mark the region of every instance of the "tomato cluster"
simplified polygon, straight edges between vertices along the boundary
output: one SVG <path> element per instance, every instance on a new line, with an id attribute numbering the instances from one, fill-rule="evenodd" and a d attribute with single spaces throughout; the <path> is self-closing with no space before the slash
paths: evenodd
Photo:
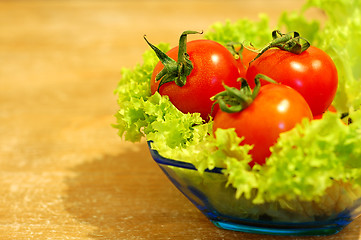
<path id="1" fill-rule="evenodd" d="M 205 122 L 214 117 L 213 128 L 214 132 L 219 128 L 227 129 L 234 128 L 237 134 L 245 139 L 240 144 L 249 144 L 254 146 L 250 153 L 253 159 L 250 165 L 263 164 L 270 155 L 270 147 L 275 144 L 280 134 L 291 129 L 305 118 L 311 119 L 318 118 L 330 107 L 337 90 L 338 80 L 336 67 L 332 60 L 325 52 L 313 46 L 301 45 L 299 35 L 289 35 L 273 32 L 274 40 L 270 44 L 260 51 L 242 46 L 235 47 L 237 54 L 233 54 L 224 46 L 212 40 L 197 40 L 186 42 L 186 36 L 197 32 L 187 31 L 182 34 L 178 46 L 165 53 L 162 52 L 146 40 L 156 53 L 160 60 L 153 72 L 150 83 L 152 95 L 157 91 L 162 95 L 167 95 L 172 103 L 183 113 L 200 113 Z"/>

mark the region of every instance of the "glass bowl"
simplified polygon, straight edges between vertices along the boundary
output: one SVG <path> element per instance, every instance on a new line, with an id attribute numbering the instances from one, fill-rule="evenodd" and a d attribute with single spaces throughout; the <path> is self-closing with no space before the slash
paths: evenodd
<path id="1" fill-rule="evenodd" d="M 165 158 L 160 155 L 156 150 L 151 149 L 149 141 L 148 145 L 152 157 L 176 188 L 184 194 L 214 225 L 220 228 L 230 230 L 253 233 L 275 235 L 300 236 L 310 236 L 329 235 L 334 234 L 340 231 L 353 220 L 361 214 L 361 198 L 356 196 L 345 208 L 337 209 L 326 215 L 316 211 L 309 211 L 308 207 L 313 208 L 312 203 L 310 205 L 299 203 L 302 207 L 294 209 L 294 206 L 288 206 L 287 203 L 278 202 L 259 204 L 253 204 L 251 200 L 243 198 L 236 199 L 235 194 L 235 189 L 227 184 L 226 176 L 222 172 L 222 168 L 215 168 L 211 170 L 207 170 L 202 174 L 198 172 L 194 165 L 189 163 Z"/>

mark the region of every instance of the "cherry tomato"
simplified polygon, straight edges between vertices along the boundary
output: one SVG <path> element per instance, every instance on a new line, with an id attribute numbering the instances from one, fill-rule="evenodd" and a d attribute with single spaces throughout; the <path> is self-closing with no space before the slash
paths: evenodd
<path id="1" fill-rule="evenodd" d="M 300 54 L 296 54 L 278 49 L 270 49 L 249 65 L 246 77 L 251 87 L 254 86 L 253 80 L 256 75 L 260 73 L 267 75 L 278 82 L 289 86 L 298 91 L 305 99 L 308 103 L 314 116 L 321 114 L 330 106 L 335 96 L 338 84 L 338 77 L 335 65 L 331 58 L 323 51 L 311 45 L 308 49 Z M 267 84 L 265 81 L 261 81 L 262 85 Z"/>
<path id="2" fill-rule="evenodd" d="M 184 113 L 200 113 L 203 119 L 208 120 L 211 113 L 213 102 L 209 99 L 219 92 L 224 90 L 223 83 L 229 86 L 239 87 L 241 85 L 237 80 L 240 76 L 236 61 L 228 49 L 222 45 L 214 41 L 201 39 L 187 42 L 187 53 L 191 62 L 193 63 L 193 69 L 186 79 L 186 84 L 181 87 L 174 82 L 168 82 L 162 85 L 158 90 L 161 95 L 167 95 L 174 106 Z M 164 68 L 163 64 L 159 61 L 154 70 L 151 79 L 151 93 L 154 94 L 157 90 L 159 85 L 159 81 L 155 81 L 156 75 Z M 176 60 L 178 56 L 178 46 L 165 53 L 171 58 Z"/>
<path id="3" fill-rule="evenodd" d="M 261 87 L 259 92 L 251 104 L 240 112 L 233 113 L 229 113 L 219 110 L 214 118 L 213 133 L 219 128 L 223 129 L 234 128 L 238 136 L 244 138 L 241 144 L 255 145 L 250 152 L 253 159 L 250 163 L 251 168 L 255 164 L 265 164 L 266 158 L 270 156 L 270 147 L 275 144 L 280 134 L 291 129 L 304 118 L 312 119 L 312 113 L 305 99 L 295 90 L 285 85 L 277 84 L 269 84 Z"/>

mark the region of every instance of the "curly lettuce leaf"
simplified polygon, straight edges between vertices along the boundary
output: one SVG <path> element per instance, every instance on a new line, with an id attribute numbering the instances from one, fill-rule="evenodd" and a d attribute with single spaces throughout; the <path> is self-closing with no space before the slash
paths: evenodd
<path id="1" fill-rule="evenodd" d="M 162 152 L 162 149 L 176 149 L 175 151 L 179 149 L 185 148 L 190 145 L 200 141 L 208 135 L 209 129 L 206 124 L 202 124 L 203 120 L 199 113 L 191 114 L 184 114 L 171 104 L 169 100 L 166 96 L 162 97 L 157 91 L 144 105 L 143 110 L 146 116 L 153 118 L 152 119 L 145 131 L 146 135 L 148 141 L 152 141 L 152 147 Z"/>
<path id="2" fill-rule="evenodd" d="M 213 40 L 218 42 L 225 46 L 229 43 L 243 43 L 247 45 L 251 44 L 256 47 L 262 47 L 270 41 L 272 40 L 271 34 L 270 34 L 272 30 L 270 29 L 268 16 L 262 14 L 258 17 L 260 18 L 258 22 L 255 22 L 248 19 L 240 19 L 236 22 L 226 21 L 225 23 L 219 22 L 213 24 L 205 34 L 204 38 Z"/>
<path id="3" fill-rule="evenodd" d="M 216 134 L 217 137 L 214 137 L 212 131 L 212 122 L 202 126 L 207 128 L 209 133 L 202 138 L 202 141 L 194 142 L 186 148 L 170 148 L 165 145 L 156 147 L 157 151 L 162 153 L 162 156 L 169 158 L 176 159 L 192 163 L 197 169 L 202 174 L 206 168 L 211 170 L 216 167 L 221 168 L 228 168 L 229 162 L 235 161 L 243 166 L 247 172 L 250 168 L 248 164 L 252 159 L 248 153 L 252 146 L 247 145 L 239 147 L 239 145 L 243 139 L 239 138 L 233 129 L 217 129 Z M 207 131 L 205 128 L 203 132 Z"/>
<path id="4" fill-rule="evenodd" d="M 308 213 L 320 211 L 330 214 L 334 211 L 339 211 L 351 206 L 353 202 L 360 197 L 361 183 L 361 151 L 359 147 L 361 142 L 361 111 L 356 111 L 351 114 L 353 121 L 352 125 L 347 125 L 334 113 L 326 113 L 323 119 L 311 121 L 306 120 L 290 131 L 283 133 L 276 144 L 271 148 L 272 154 L 267 160 L 266 164 L 262 166 L 256 165 L 252 170 L 246 165 L 249 160 L 243 152 L 242 157 L 236 157 L 231 153 L 245 151 L 244 147 L 236 145 L 242 140 L 234 136 L 230 138 L 223 138 L 222 147 L 227 149 L 231 148 L 231 152 L 222 150 L 224 173 L 227 177 L 227 184 L 236 189 L 236 198 L 250 199 L 255 204 L 262 205 L 266 203 L 276 203 L 285 208 L 306 214 L 302 206 L 309 205 Z M 328 206 L 331 208 L 325 209 L 321 206 Z M 331 196 L 342 196 L 335 199 Z"/>
<path id="5" fill-rule="evenodd" d="M 334 113 L 326 113 L 322 120 L 304 121 L 303 125 L 299 125 L 290 131 L 283 133 L 276 144 L 271 148 L 272 154 L 268 160 L 264 168 L 261 169 L 262 185 L 258 187 L 260 199 L 267 201 L 273 201 L 281 197 L 288 200 L 298 196 L 300 200 L 310 201 L 322 196 L 327 188 L 331 187 L 335 181 L 346 182 L 351 182 L 360 186 L 361 182 L 358 179 L 361 173 L 361 150 L 359 146 L 361 142 L 361 129 L 360 118 L 351 125 L 347 125 L 339 119 L 338 115 Z"/>
<path id="6" fill-rule="evenodd" d="M 158 61 L 156 56 L 150 49 L 143 54 L 143 64 L 136 65 L 133 69 L 123 68 L 121 71 L 121 78 L 115 91 L 118 98 L 117 100 L 119 108 L 118 112 L 115 115 L 117 123 L 112 126 L 118 129 L 118 134 L 122 137 L 124 136 L 125 140 L 134 142 L 139 141 L 144 135 L 143 129 L 148 126 L 149 122 L 152 121 L 143 111 L 142 107 L 147 99 L 151 96 L 150 85 L 150 78 L 155 65 Z M 169 45 L 163 44 L 158 47 L 165 51 L 169 49 Z"/>

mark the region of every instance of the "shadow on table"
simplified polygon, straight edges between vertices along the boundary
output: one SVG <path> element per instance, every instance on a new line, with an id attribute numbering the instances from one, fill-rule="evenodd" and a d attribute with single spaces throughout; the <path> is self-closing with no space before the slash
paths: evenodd
<path id="1" fill-rule="evenodd" d="M 359 239 L 361 219 L 356 220 L 338 234 L 330 236 L 318 237 L 281 237 L 250 234 L 223 230 L 215 227 L 183 196 L 174 188 L 151 158 L 145 145 L 135 152 L 134 150 L 115 156 L 106 156 L 90 161 L 71 169 L 75 174 L 73 178 L 68 178 L 66 182 L 68 189 L 64 203 L 66 210 L 74 216 L 80 222 L 94 226 L 94 230 L 88 236 L 95 239 L 239 239 L 278 240 L 283 239 L 306 240 L 347 239 L 351 240 Z"/>
<path id="2" fill-rule="evenodd" d="M 171 184 L 153 161 L 145 144 L 138 150 L 131 150 L 126 153 L 115 156 L 104 156 L 79 165 L 72 169 L 74 177 L 66 179 L 67 189 L 67 195 L 64 200 L 65 209 L 75 217 L 79 222 L 93 226 L 95 230 L 88 236 L 95 239 L 160 239 L 167 236 L 170 226 L 175 231 L 182 231 L 182 226 L 192 227 L 190 225 L 199 222 L 210 225 L 203 215 L 196 210 Z"/>
<path id="3" fill-rule="evenodd" d="M 98 239 L 119 239 L 134 231 L 134 237 L 137 237 L 137 232 L 134 230 L 138 224 L 137 221 L 143 221 L 146 219 L 136 219 L 147 211 L 147 201 L 142 199 L 142 195 L 149 196 L 148 189 L 154 186 L 159 180 L 154 173 L 157 167 L 152 165 L 150 157 L 146 151 L 133 151 L 115 156 L 104 156 L 77 166 L 71 170 L 75 173 L 74 177 L 66 179 L 67 189 L 67 196 L 64 203 L 66 210 L 76 217 L 81 222 L 94 226 L 95 231 L 89 236 Z"/>

